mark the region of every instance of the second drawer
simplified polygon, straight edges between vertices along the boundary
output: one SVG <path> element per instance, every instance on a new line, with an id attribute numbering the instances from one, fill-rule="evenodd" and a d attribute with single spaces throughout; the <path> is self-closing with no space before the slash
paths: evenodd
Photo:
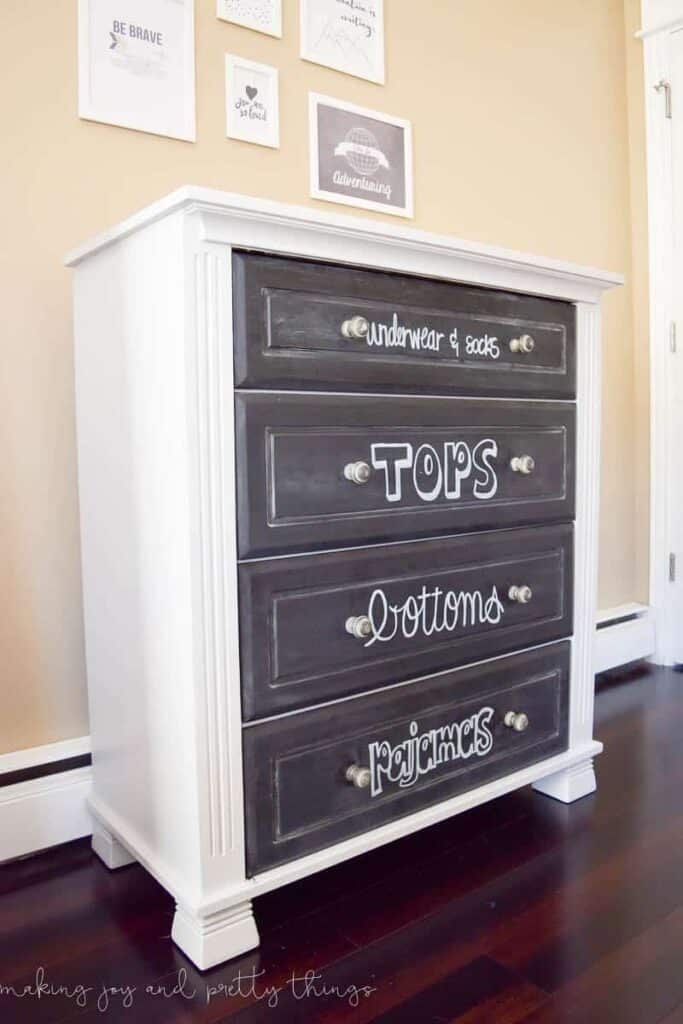
<path id="1" fill-rule="evenodd" d="M 238 536 L 240 558 L 344 546 L 572 519 L 574 511 L 574 407 L 570 403 L 501 401 L 424 397 L 282 395 L 272 394 L 236 394 L 237 446 Z"/>
<path id="2" fill-rule="evenodd" d="M 572 525 L 563 525 L 465 536 L 247 563 L 239 567 L 243 715 L 246 721 L 295 709 L 571 635 L 572 629 Z"/>

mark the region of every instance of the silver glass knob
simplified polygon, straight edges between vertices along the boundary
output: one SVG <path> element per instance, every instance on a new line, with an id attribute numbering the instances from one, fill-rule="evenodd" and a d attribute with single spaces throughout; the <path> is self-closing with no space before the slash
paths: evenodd
<path id="1" fill-rule="evenodd" d="M 356 462 L 347 464 L 344 468 L 344 478 L 357 484 L 364 484 L 368 482 L 371 474 L 371 468 L 369 464 L 363 461 Z"/>
<path id="2" fill-rule="evenodd" d="M 361 340 L 366 338 L 369 330 L 369 322 L 364 316 L 356 315 L 344 321 L 341 327 L 341 332 L 344 337 L 351 340 Z"/>
<path id="3" fill-rule="evenodd" d="M 527 585 L 522 585 L 520 586 L 514 585 L 509 588 L 508 595 L 509 600 L 522 604 L 525 604 L 530 602 L 533 596 L 532 589 Z"/>
<path id="4" fill-rule="evenodd" d="M 346 631 L 357 639 L 367 639 L 372 633 L 372 625 L 368 616 L 364 615 L 348 617 L 345 624 Z"/>
<path id="5" fill-rule="evenodd" d="M 364 789 L 370 787 L 371 777 L 370 769 L 353 764 L 346 769 L 345 776 L 346 780 L 357 788 Z"/>
<path id="6" fill-rule="evenodd" d="M 528 354 L 534 351 L 535 345 L 535 340 L 531 335 L 525 334 L 517 338 L 510 339 L 509 346 L 510 350 L 514 353 Z"/>
<path id="7" fill-rule="evenodd" d="M 528 728 L 529 722 L 528 716 L 524 713 L 519 713 L 512 711 L 505 713 L 504 720 L 505 726 L 512 729 L 517 732 L 523 732 Z"/>
<path id="8" fill-rule="evenodd" d="M 533 457 L 529 455 L 523 455 L 521 456 L 514 456 L 510 462 L 511 471 L 527 475 L 531 474 L 535 468 L 535 461 Z"/>

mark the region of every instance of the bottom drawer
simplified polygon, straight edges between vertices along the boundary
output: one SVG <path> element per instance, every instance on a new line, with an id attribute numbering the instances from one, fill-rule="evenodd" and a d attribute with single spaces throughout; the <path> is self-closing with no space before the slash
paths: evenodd
<path id="1" fill-rule="evenodd" d="M 250 875 L 313 852 L 479 786 L 567 749 L 570 644 L 566 642 L 456 671 L 445 672 L 428 679 L 244 728 L 244 754 L 247 854 L 247 870 Z"/>

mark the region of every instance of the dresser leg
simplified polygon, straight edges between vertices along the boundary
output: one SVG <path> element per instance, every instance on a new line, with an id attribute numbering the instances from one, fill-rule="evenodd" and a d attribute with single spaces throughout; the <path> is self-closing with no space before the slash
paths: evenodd
<path id="1" fill-rule="evenodd" d="M 539 792 L 565 803 L 570 803 L 590 794 L 596 790 L 596 780 L 592 758 L 564 770 L 541 779 L 533 784 L 533 788 Z"/>
<path id="2" fill-rule="evenodd" d="M 252 950 L 259 945 L 260 940 L 252 910 L 251 900 L 246 900 L 234 906 L 204 917 L 195 916 L 177 904 L 171 934 L 173 940 L 198 968 L 205 970 Z"/>
<path id="3" fill-rule="evenodd" d="M 93 819 L 92 849 L 110 870 L 118 869 L 136 862 L 136 858 L 110 834 L 97 819 Z"/>

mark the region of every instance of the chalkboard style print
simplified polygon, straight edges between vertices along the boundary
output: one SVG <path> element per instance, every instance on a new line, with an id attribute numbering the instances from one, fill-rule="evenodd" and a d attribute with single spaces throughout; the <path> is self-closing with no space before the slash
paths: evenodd
<path id="1" fill-rule="evenodd" d="M 276 68 L 247 60 L 243 58 L 227 54 L 226 59 L 226 133 L 228 137 L 275 148 L 279 146 L 279 125 L 278 72 Z"/>
<path id="2" fill-rule="evenodd" d="M 217 0 L 217 17 L 222 20 L 228 21 L 260 32 L 278 37 L 282 36 L 281 0 Z"/>
<path id="3" fill-rule="evenodd" d="M 301 58 L 383 85 L 385 76 L 384 47 L 383 0 L 301 0 Z"/>
<path id="4" fill-rule="evenodd" d="M 133 0 L 79 0 L 79 117 L 86 119 L 190 141 L 195 139 L 194 45 L 193 0 L 149 0 L 143 5 Z"/>
<path id="5" fill-rule="evenodd" d="M 412 135 L 410 122 L 316 94 L 310 94 L 310 150 L 311 193 L 314 198 L 411 217 L 413 213 L 412 184 Z"/>

